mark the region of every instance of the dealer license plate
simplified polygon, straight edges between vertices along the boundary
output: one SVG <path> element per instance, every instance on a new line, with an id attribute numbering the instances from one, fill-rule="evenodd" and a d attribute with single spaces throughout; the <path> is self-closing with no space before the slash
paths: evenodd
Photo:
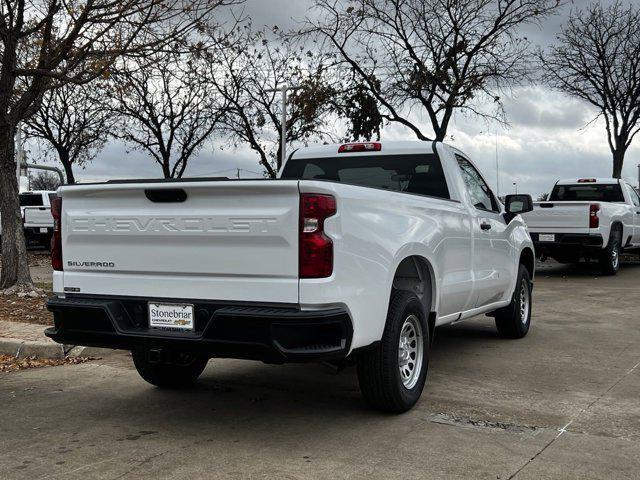
<path id="1" fill-rule="evenodd" d="M 555 240 L 555 234 L 540 234 L 539 237 L 539 241 L 542 242 L 554 242 Z"/>
<path id="2" fill-rule="evenodd" d="M 148 303 L 149 315 L 149 324 L 150 328 L 156 328 L 170 330 L 179 330 L 194 331 L 194 307 L 190 304 L 177 304 L 155 303 Z"/>

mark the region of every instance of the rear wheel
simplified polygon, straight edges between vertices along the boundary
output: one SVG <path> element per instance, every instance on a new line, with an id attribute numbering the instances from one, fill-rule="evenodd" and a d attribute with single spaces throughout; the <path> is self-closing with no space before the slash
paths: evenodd
<path id="1" fill-rule="evenodd" d="M 394 413 L 401 413 L 410 409 L 418 400 L 423 390 L 427 375 L 429 354 L 429 332 L 424 307 L 416 295 L 405 291 L 396 291 L 393 295 L 390 304 L 385 328 L 381 342 L 377 347 L 360 353 L 357 360 L 357 366 L 360 388 L 366 402 L 378 410 Z"/>
<path id="2" fill-rule="evenodd" d="M 194 355 L 190 353 L 180 352 L 165 353 L 162 357 L 151 359 L 151 352 L 147 349 L 132 351 L 133 361 L 136 369 L 141 377 L 146 381 L 151 384 L 161 388 L 184 388 L 193 385 L 203 371 L 207 364 L 208 360 L 207 358 Z"/>
<path id="3" fill-rule="evenodd" d="M 621 234 L 619 227 L 612 231 L 607 246 L 603 251 L 600 257 L 599 261 L 603 275 L 615 275 L 619 272 L 620 262 Z"/>
<path id="4" fill-rule="evenodd" d="M 495 314 L 495 323 L 499 334 L 505 338 L 523 338 L 528 332 L 530 327 L 532 304 L 532 282 L 528 270 L 521 264 L 518 271 L 518 276 L 515 289 L 510 303 L 507 307 L 497 310 Z"/>

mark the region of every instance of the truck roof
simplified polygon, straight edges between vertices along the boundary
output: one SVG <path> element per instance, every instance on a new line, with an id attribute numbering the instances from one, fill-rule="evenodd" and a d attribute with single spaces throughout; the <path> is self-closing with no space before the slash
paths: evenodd
<path id="1" fill-rule="evenodd" d="M 318 145 L 303 147 L 295 151 L 290 158 L 292 160 L 301 159 L 318 158 L 335 157 L 341 145 L 350 144 L 377 144 L 381 145 L 380 151 L 369 150 L 358 152 L 351 152 L 348 154 L 352 156 L 365 155 L 385 155 L 408 154 L 429 153 L 433 153 L 433 142 L 421 141 L 398 141 L 350 142 L 338 144 Z"/>
<path id="2" fill-rule="evenodd" d="M 579 178 L 563 179 L 558 181 L 556 185 L 572 185 L 580 183 L 593 184 L 618 184 L 620 179 L 601 177 L 603 178 L 586 177 Z"/>

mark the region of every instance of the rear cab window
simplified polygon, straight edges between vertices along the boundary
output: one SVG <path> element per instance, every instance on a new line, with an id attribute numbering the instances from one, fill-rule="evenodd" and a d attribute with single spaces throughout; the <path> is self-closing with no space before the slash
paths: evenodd
<path id="1" fill-rule="evenodd" d="M 621 186 L 620 184 L 586 184 L 582 183 L 580 184 L 556 185 L 552 191 L 548 201 L 586 201 L 584 202 L 596 201 L 618 203 L 624 203 L 625 201 Z"/>
<path id="2" fill-rule="evenodd" d="M 450 199 L 450 196 L 441 162 L 436 154 L 411 154 L 409 155 L 369 155 L 345 157 L 331 157 L 311 159 L 290 159 L 286 164 L 282 172 L 281 179 L 311 180 L 325 180 L 348 184 L 446 199 Z"/>
<path id="3" fill-rule="evenodd" d="M 23 193 L 19 195 L 19 202 L 21 207 L 40 206 L 44 205 L 43 201 L 42 194 L 38 193 Z"/>

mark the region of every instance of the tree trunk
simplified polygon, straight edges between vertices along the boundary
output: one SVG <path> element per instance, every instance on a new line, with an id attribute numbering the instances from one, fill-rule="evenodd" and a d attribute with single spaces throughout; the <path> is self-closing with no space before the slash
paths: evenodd
<path id="1" fill-rule="evenodd" d="M 68 184 L 74 184 L 76 183 L 72 167 L 73 165 L 70 160 L 70 156 L 68 151 L 63 150 L 59 150 L 58 152 L 60 160 L 63 166 L 65 172 L 66 182 Z"/>
<path id="2" fill-rule="evenodd" d="M 168 156 L 163 156 L 162 163 L 162 167 L 163 175 L 165 179 L 168 179 L 173 178 L 172 177 L 170 169 L 170 157 Z"/>
<path id="3" fill-rule="evenodd" d="M 14 136 L 16 129 L 15 125 L 5 124 L 0 126 L 0 206 L 2 233 L 2 268 L 0 276 L 0 289 L 5 289 L 17 285 L 33 286 L 29 270 L 24 232 L 19 201 L 14 142 Z"/>
<path id="4" fill-rule="evenodd" d="M 621 179 L 624 160 L 626 149 L 621 148 L 613 151 L 613 178 Z"/>

